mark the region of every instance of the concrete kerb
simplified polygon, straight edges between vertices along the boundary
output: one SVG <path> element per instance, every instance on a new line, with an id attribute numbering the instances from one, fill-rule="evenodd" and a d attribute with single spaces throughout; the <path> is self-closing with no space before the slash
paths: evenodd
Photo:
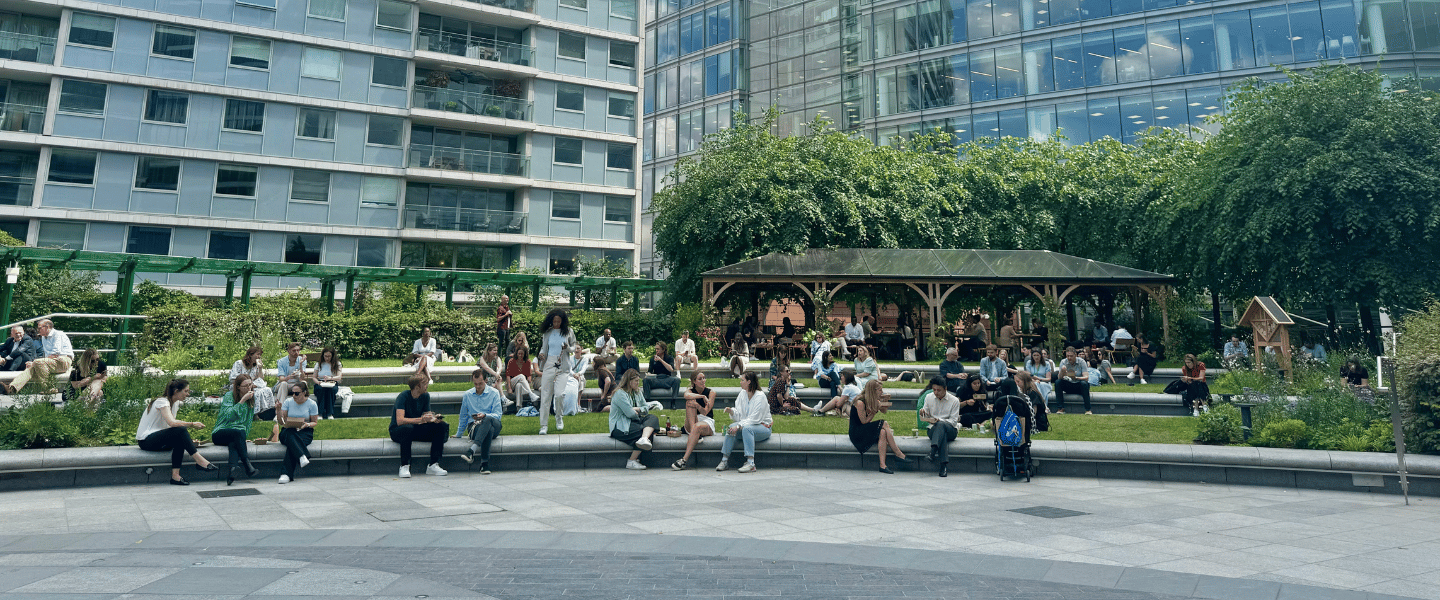
<path id="1" fill-rule="evenodd" d="M 1389 454 L 1259 448 L 1036 440 L 1031 449 L 1041 475 L 1070 475 L 1367 491 L 1398 492 L 1397 460 Z M 114 447 L 0 451 L 0 480 L 9 489 L 61 487 L 156 482 L 168 477 L 168 455 L 127 446 Z M 618 466 L 631 448 L 602 434 L 570 434 L 543 436 L 500 436 L 492 447 L 492 462 L 511 470 Z M 846 435 L 778 433 L 757 446 L 757 460 L 773 468 L 850 468 L 871 463 L 855 451 Z M 305 475 L 385 473 L 398 466 L 399 446 L 387 439 L 319 440 L 311 444 L 312 462 Z M 994 440 L 962 438 L 950 443 L 951 471 L 994 472 Z M 1412 495 L 1440 496 L 1440 456 L 1407 456 Z M 667 463 L 682 454 L 686 439 L 659 437 L 645 461 Z M 252 460 L 263 465 L 282 461 L 284 447 L 271 444 L 251 447 Z M 469 447 L 469 440 L 451 438 L 446 444 L 447 467 L 464 470 L 467 466 L 454 458 Z M 928 439 L 900 437 L 900 448 L 919 457 L 928 453 Z M 696 452 L 714 457 L 723 439 L 712 435 L 700 441 Z M 201 454 L 220 465 L 228 459 L 226 447 L 206 446 Z M 413 454 L 422 461 L 429 446 L 416 443 Z"/>

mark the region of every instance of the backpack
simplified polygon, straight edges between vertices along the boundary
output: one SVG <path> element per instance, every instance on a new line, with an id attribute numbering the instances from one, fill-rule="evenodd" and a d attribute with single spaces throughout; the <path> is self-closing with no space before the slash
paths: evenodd
<path id="1" fill-rule="evenodd" d="M 1005 414 L 1001 420 L 997 433 L 999 440 L 1002 445 L 1015 447 L 1023 445 L 1024 441 L 1024 434 L 1019 419 L 1015 414 L 1010 405 L 1010 397 L 1006 396 L 1005 400 L 1007 405 Z"/>

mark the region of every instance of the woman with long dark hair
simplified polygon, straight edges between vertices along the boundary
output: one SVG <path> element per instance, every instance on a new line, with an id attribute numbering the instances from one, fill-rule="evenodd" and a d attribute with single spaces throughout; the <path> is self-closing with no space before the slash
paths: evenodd
<path id="1" fill-rule="evenodd" d="M 688 436 L 685 454 L 671 465 L 672 470 L 684 470 L 687 466 L 696 446 L 701 438 L 715 434 L 713 412 L 715 404 L 716 392 L 706 386 L 706 377 L 703 371 L 697 369 L 691 375 L 691 384 L 685 392 L 686 410 L 685 422 L 681 431 Z"/>
<path id="2" fill-rule="evenodd" d="M 314 386 L 315 393 L 314 398 L 319 407 L 321 418 L 334 419 L 336 399 L 339 384 L 342 379 L 341 368 L 341 363 L 338 359 L 337 350 L 333 347 L 326 347 L 322 351 L 315 367 L 311 374 L 311 380 Z"/>
<path id="3" fill-rule="evenodd" d="M 212 442 L 219 446 L 225 446 L 229 449 L 227 485 L 232 485 L 242 466 L 248 478 L 258 474 L 258 469 L 251 464 L 248 455 L 247 437 L 253 418 L 253 405 L 256 387 L 248 375 L 241 374 L 235 380 L 231 390 L 226 392 L 222 399 L 211 436 Z"/>
<path id="4" fill-rule="evenodd" d="M 190 437 L 189 429 L 205 428 L 201 422 L 187 422 L 176 419 L 180 406 L 190 393 L 188 381 L 184 379 L 174 379 L 166 385 L 164 396 L 150 401 L 143 412 L 137 430 L 136 439 L 141 451 L 171 451 L 171 471 L 170 484 L 175 485 L 190 485 L 179 473 L 183 458 L 187 454 L 192 457 L 198 470 L 212 472 L 219 469 L 198 453 L 198 449 Z"/>
<path id="5" fill-rule="evenodd" d="M 535 358 L 541 367 L 540 388 L 540 425 L 539 434 L 546 434 L 553 403 L 557 404 L 563 397 L 573 364 L 572 352 L 577 343 L 575 335 L 569 324 L 568 313 L 558 308 L 550 311 L 546 316 L 543 322 L 540 351 Z M 555 418 L 557 430 L 564 430 L 564 421 L 560 411 L 556 411 Z"/>

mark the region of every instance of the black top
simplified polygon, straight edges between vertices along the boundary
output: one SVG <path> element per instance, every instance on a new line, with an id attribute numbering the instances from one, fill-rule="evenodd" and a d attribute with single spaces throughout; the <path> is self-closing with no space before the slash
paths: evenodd
<path id="1" fill-rule="evenodd" d="M 395 411 L 404 410 L 404 418 L 419 418 L 426 412 L 430 412 L 430 396 L 427 392 L 422 394 L 417 398 L 412 396 L 409 389 L 400 393 L 396 398 L 391 416 L 390 426 L 394 428 L 398 424 L 396 417 Z"/>
<path id="2" fill-rule="evenodd" d="M 672 370 L 666 367 L 666 365 L 652 355 L 649 366 L 649 372 L 651 375 L 664 376 L 672 375 Z M 664 362 L 673 365 L 674 361 L 673 357 L 667 355 L 663 357 Z"/>
<path id="3" fill-rule="evenodd" d="M 78 382 L 86 378 L 80 374 L 80 370 L 78 365 L 70 371 L 69 382 Z M 107 364 L 102 360 L 98 360 L 96 367 L 92 376 L 107 373 Z M 79 395 L 81 391 L 71 385 L 65 391 L 64 395 L 68 400 Z"/>
<path id="4" fill-rule="evenodd" d="M 788 338 L 793 338 L 795 330 L 793 324 L 787 324 L 783 326 L 781 337 Z"/>
<path id="5" fill-rule="evenodd" d="M 753 346 L 756 340 L 757 331 L 755 327 L 746 325 L 742 330 L 741 334 L 749 346 Z"/>
<path id="6" fill-rule="evenodd" d="M 725 335 L 725 339 L 727 343 L 732 343 L 736 337 L 740 335 L 741 327 L 737 324 L 732 324 L 727 327 Z"/>
<path id="7" fill-rule="evenodd" d="M 1347 383 L 1356 386 L 1361 385 L 1362 381 L 1369 378 L 1368 370 L 1366 367 L 1357 365 L 1356 369 L 1342 373 Z"/>
<path id="8" fill-rule="evenodd" d="M 705 408 L 696 413 L 702 416 L 712 416 L 714 407 L 714 403 L 710 398 L 711 389 L 707 387 L 700 390 L 695 390 L 692 386 L 689 390 L 690 392 L 701 395 L 703 398 L 697 401 Z"/>
<path id="9" fill-rule="evenodd" d="M 1048 328 L 1044 326 L 1039 326 L 1034 328 L 1033 333 L 1038 336 L 1038 341 L 1043 342 L 1048 341 Z"/>
<path id="10" fill-rule="evenodd" d="M 615 375 L 620 378 L 627 371 L 632 369 L 638 371 L 639 366 L 638 357 L 621 355 L 616 361 L 616 366 Z"/>

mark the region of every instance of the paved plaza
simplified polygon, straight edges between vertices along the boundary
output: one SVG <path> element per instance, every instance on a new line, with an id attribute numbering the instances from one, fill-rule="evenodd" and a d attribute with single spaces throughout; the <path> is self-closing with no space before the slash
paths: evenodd
<path id="1" fill-rule="evenodd" d="M 737 596 L 1136 600 L 1183 598 L 1415 598 L 1440 599 L 1440 507 L 1434 499 L 1342 492 L 1049 477 L 1025 483 L 972 474 L 885 474 L 855 470 L 764 470 L 751 474 L 658 470 L 609 470 L 467 473 L 404 480 L 381 476 L 304 478 L 282 487 L 267 477 L 230 487 L 208 481 L 185 488 L 161 485 L 0 492 L 0 598 L 273 598 L 314 596 L 368 598 L 716 598 Z M 218 490 L 259 492 L 227 497 L 201 497 Z"/>

